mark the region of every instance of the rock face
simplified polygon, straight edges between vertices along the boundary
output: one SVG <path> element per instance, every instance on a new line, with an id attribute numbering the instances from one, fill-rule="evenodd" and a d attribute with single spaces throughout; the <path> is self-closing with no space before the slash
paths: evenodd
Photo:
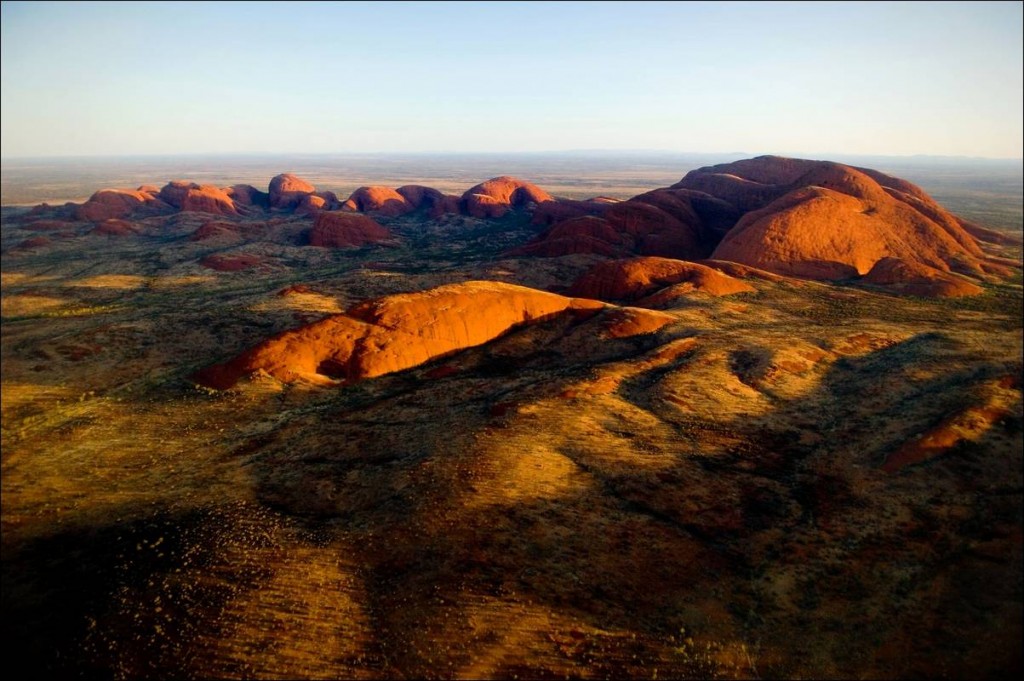
<path id="1" fill-rule="evenodd" d="M 622 202 L 609 205 L 601 211 L 601 216 L 592 215 L 573 218 L 555 224 L 533 242 L 510 252 L 509 255 L 531 255 L 545 257 L 584 253 L 621 257 L 638 254 L 692 259 L 706 257 L 711 249 L 702 237 L 702 227 L 700 219 L 687 201 L 676 199 L 669 190 L 659 190 Z"/>
<path id="2" fill-rule="evenodd" d="M 445 195 L 437 189 L 421 185 L 404 185 L 395 190 L 403 199 L 415 208 L 427 207 L 431 207 L 438 202 L 443 200 Z"/>
<path id="3" fill-rule="evenodd" d="M 269 208 L 269 194 L 261 191 L 250 185 L 246 184 L 237 184 L 222 190 L 226 194 L 232 199 L 236 206 L 251 206 L 263 208 Z"/>
<path id="4" fill-rule="evenodd" d="M 338 248 L 358 247 L 371 243 L 379 242 L 390 238 L 390 232 L 369 217 L 336 211 L 318 213 L 309 237 L 310 245 L 319 247 Z"/>
<path id="5" fill-rule="evenodd" d="M 540 204 L 534 212 L 531 223 L 540 226 L 547 226 L 570 219 L 588 216 L 601 216 L 612 205 L 620 201 L 598 197 L 590 200 L 555 200 Z"/>
<path id="6" fill-rule="evenodd" d="M 146 205 L 161 207 L 165 207 L 163 203 L 159 202 L 153 193 L 146 191 L 122 189 L 104 189 L 96 192 L 83 204 L 76 209 L 75 214 L 76 219 L 97 222 L 109 219 L 118 219 L 128 217 L 137 209 Z"/>
<path id="7" fill-rule="evenodd" d="M 437 218 L 445 214 L 455 214 L 460 212 L 460 197 L 445 194 L 436 189 L 420 185 L 404 185 L 396 190 L 410 204 L 416 209 L 426 209 L 430 218 Z"/>
<path id="8" fill-rule="evenodd" d="M 219 389 L 228 388 L 246 375 L 261 370 L 283 381 L 340 379 L 351 381 L 378 376 L 416 366 L 436 357 L 488 342 L 517 326 L 574 310 L 595 310 L 604 306 L 599 302 L 569 298 L 520 286 L 494 282 L 477 281 L 444 286 L 423 292 L 395 295 L 355 305 L 342 315 L 336 315 L 302 328 L 277 335 L 227 363 L 202 370 L 195 378 L 199 383 Z"/>
<path id="9" fill-rule="evenodd" d="M 570 295 L 609 301 L 637 300 L 668 286 L 681 285 L 689 292 L 700 292 L 715 296 L 754 291 L 753 286 L 709 267 L 695 263 L 658 257 L 640 257 L 599 263 L 578 278 L 569 291 Z M 680 296 L 683 290 L 677 289 Z"/>
<path id="10" fill-rule="evenodd" d="M 383 186 L 369 186 L 359 188 L 344 202 L 339 205 L 342 210 L 353 212 L 370 212 L 387 217 L 398 217 L 424 208 L 430 218 L 437 218 L 445 214 L 457 214 L 461 212 L 462 201 L 459 196 L 447 195 L 434 188 L 418 185 L 406 185 L 395 189 Z"/>
<path id="11" fill-rule="evenodd" d="M 502 217 L 512 208 L 526 207 L 530 204 L 540 204 L 554 200 L 547 192 L 528 182 L 509 176 L 500 176 L 477 185 L 464 192 L 461 201 L 465 212 L 472 217 L 483 218 L 495 218 Z"/>
<path id="12" fill-rule="evenodd" d="M 304 195 L 313 193 L 317 190 L 312 184 L 290 173 L 282 173 L 271 179 L 269 186 L 269 204 L 271 208 L 290 210 L 298 206 Z"/>
<path id="13" fill-rule="evenodd" d="M 328 211 L 337 209 L 340 205 L 336 195 L 333 192 L 328 191 L 324 192 L 318 192 L 302 195 L 294 210 L 296 215 L 316 216 L 323 211 Z"/>
<path id="14" fill-rule="evenodd" d="M 200 185 L 192 182 L 180 181 L 172 181 L 160 190 L 159 198 L 166 203 L 182 211 L 204 212 L 219 215 L 238 215 L 233 199 L 225 191 L 212 185 Z"/>
<path id="15" fill-rule="evenodd" d="M 341 206 L 342 210 L 365 212 L 375 212 L 388 217 L 396 217 L 415 210 L 416 206 L 409 201 L 403 195 L 393 188 L 381 186 L 367 186 L 358 188 Z"/>
<path id="16" fill-rule="evenodd" d="M 704 168 L 689 173 L 675 188 L 706 193 L 736 208 L 744 214 L 716 248 L 712 257 L 747 264 L 781 274 L 828 280 L 843 279 L 865 274 L 882 258 L 893 257 L 939 270 L 981 275 L 985 271 L 982 252 L 975 241 L 954 218 L 913 184 L 875 171 L 829 162 L 773 157 L 769 156 Z"/>
<path id="17" fill-rule="evenodd" d="M 887 257 L 878 261 L 861 281 L 885 287 L 899 293 L 923 297 L 959 297 L 975 295 L 982 293 L 982 288 L 955 275 L 938 270 L 919 263 L 910 262 L 897 258 Z"/>

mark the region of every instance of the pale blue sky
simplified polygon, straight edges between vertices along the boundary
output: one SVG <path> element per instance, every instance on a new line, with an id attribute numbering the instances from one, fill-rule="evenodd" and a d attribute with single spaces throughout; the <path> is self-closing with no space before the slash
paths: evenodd
<path id="1" fill-rule="evenodd" d="M 702 152 L 924 154 L 1017 158 L 1022 155 L 1022 3 L 430 3 L 2 3 L 2 156 L 296 152 L 537 151 L 579 149 L 642 149 Z"/>

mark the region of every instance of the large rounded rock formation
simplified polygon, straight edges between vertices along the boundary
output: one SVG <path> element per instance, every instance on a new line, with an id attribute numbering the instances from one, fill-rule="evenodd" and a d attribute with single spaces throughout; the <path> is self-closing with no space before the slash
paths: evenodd
<path id="1" fill-rule="evenodd" d="M 499 218 L 506 214 L 510 209 L 526 207 L 532 204 L 539 204 L 554 200 L 549 194 L 535 185 L 511 176 L 502 176 L 488 180 L 469 189 L 462 196 L 461 202 L 466 213 L 475 218 Z"/>
<path id="2" fill-rule="evenodd" d="M 225 191 L 212 185 L 201 185 L 193 182 L 181 181 L 171 181 L 160 190 L 159 198 L 166 203 L 182 211 L 202 212 L 218 215 L 238 215 L 233 199 Z"/>
<path id="3" fill-rule="evenodd" d="M 281 333 L 226 363 L 200 371 L 194 378 L 200 383 L 218 389 L 229 388 L 244 376 L 263 371 L 283 381 L 307 380 L 317 382 L 332 380 L 356 381 L 410 368 L 446 354 L 486 343 L 520 325 L 545 319 L 569 311 L 600 310 L 604 304 L 595 301 L 576 299 L 514 285 L 484 280 L 443 286 L 423 292 L 394 295 L 355 305 L 344 314 L 333 316 L 298 329 Z"/>
<path id="4" fill-rule="evenodd" d="M 984 255 L 973 237 L 967 233 L 956 219 L 913 184 L 875 171 L 824 161 L 812 161 L 768 156 L 699 169 L 687 174 L 674 188 L 706 193 L 734 207 L 744 214 L 716 247 L 711 257 L 747 264 L 780 274 L 827 280 L 845 279 L 865 274 L 879 261 L 890 256 L 939 270 L 981 275 L 985 273 Z"/>
<path id="5" fill-rule="evenodd" d="M 297 207 L 305 195 L 314 193 L 316 189 L 314 185 L 290 173 L 283 173 L 272 178 L 269 184 L 269 204 L 271 208 L 275 208 L 289 210 Z"/>
<path id="6" fill-rule="evenodd" d="M 875 264 L 886 258 L 897 258 L 910 266 L 977 276 L 1006 273 L 1005 266 L 985 256 L 971 232 L 984 238 L 986 231 L 954 217 L 912 183 L 872 170 L 830 162 L 767 156 L 693 170 L 674 186 L 656 190 L 606 208 L 575 204 L 538 210 L 542 222 L 555 222 L 532 242 L 511 251 L 509 255 L 557 256 L 586 253 L 616 257 L 654 255 L 684 259 L 713 258 L 747 265 L 778 274 L 823 280 L 853 279 L 868 273 Z"/>
<path id="7" fill-rule="evenodd" d="M 436 189 L 420 185 L 404 185 L 395 190 L 402 196 L 416 209 L 426 209 L 429 218 L 438 218 L 445 214 L 457 214 L 460 210 L 460 197 L 443 193 Z"/>
<path id="8" fill-rule="evenodd" d="M 147 188 L 143 187 L 137 190 L 121 189 L 105 189 L 95 192 L 86 202 L 75 209 L 75 217 L 80 220 L 98 222 L 110 219 L 122 219 L 130 216 L 137 210 L 144 207 L 159 209 L 168 209 L 169 207 Z"/>
<path id="9" fill-rule="evenodd" d="M 412 203 L 398 191 L 392 188 L 383 186 L 365 186 L 357 189 L 341 206 L 342 210 L 365 212 L 374 212 L 387 217 L 396 217 L 415 210 L 417 206 Z"/>

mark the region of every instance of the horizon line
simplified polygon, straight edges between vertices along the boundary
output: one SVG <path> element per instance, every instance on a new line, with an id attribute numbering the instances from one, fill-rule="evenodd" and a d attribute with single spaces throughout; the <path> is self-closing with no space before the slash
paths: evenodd
<path id="1" fill-rule="evenodd" d="M 76 154 L 18 155 L 0 156 L 0 162 L 17 161 L 74 160 L 146 159 L 230 158 L 235 157 L 259 158 L 284 157 L 324 157 L 361 156 L 365 157 L 430 156 L 546 156 L 592 154 L 614 155 L 710 156 L 753 158 L 763 156 L 775 156 L 821 160 L 835 156 L 896 159 L 951 160 L 1005 162 L 1024 162 L 1024 157 L 1004 157 L 951 154 L 930 154 L 922 153 L 904 154 L 853 152 L 800 152 L 776 151 L 759 153 L 743 151 L 695 151 L 642 148 L 631 149 L 579 148 L 574 149 L 515 151 L 489 150 L 485 151 L 341 151 L 291 152 L 267 151 L 176 152 L 172 153 L 149 152 L 118 154 Z"/>

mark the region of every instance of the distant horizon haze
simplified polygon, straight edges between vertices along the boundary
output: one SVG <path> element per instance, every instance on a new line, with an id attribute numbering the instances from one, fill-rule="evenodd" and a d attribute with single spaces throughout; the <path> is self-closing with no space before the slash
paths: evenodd
<path id="1" fill-rule="evenodd" d="M 165 159 L 170 160 L 230 158 L 264 159 L 285 158 L 342 158 L 347 157 L 422 158 L 507 156 L 514 157 L 570 157 L 591 156 L 600 158 L 647 157 L 701 157 L 731 159 L 753 158 L 761 156 L 772 156 L 840 161 L 836 159 L 889 159 L 935 161 L 1024 162 L 1024 155 L 1001 157 L 954 154 L 912 154 L 852 153 L 837 151 L 816 152 L 768 151 L 698 151 L 683 149 L 594 149 L 560 149 L 521 151 L 513 150 L 479 150 L 473 151 L 433 150 L 278 152 L 247 151 L 241 152 L 183 152 L 112 154 L 108 153 L 19 155 L 0 156 L 1 161 L 55 161 L 152 160 Z"/>
<path id="2" fill-rule="evenodd" d="M 1024 146 L 1024 16 L 1020 2 L 756 2 L 383 2 L 379 3 L 83 2 L 5 2 L 0 5 L 0 98 L 0 159 L 199 154 L 393 154 L 540 153 L 573 150 L 715 153 L 720 148 L 805 157 L 852 155 L 929 156 L 1018 159 Z"/>

